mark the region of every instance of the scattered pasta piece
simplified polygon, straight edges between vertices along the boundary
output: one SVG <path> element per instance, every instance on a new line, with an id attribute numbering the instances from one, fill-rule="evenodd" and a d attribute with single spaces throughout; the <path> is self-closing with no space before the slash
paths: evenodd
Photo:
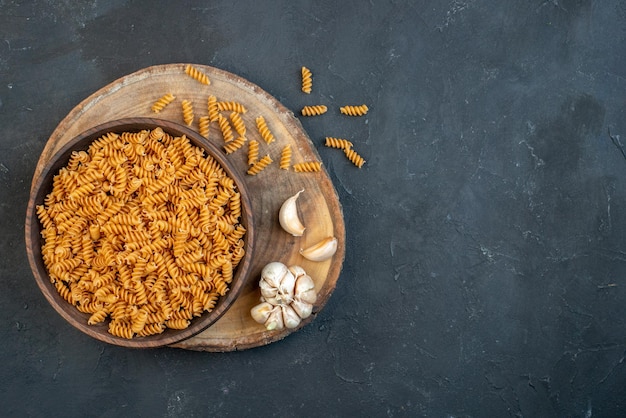
<path id="1" fill-rule="evenodd" d="M 269 155 L 266 155 L 259 160 L 255 163 L 248 169 L 247 174 L 252 175 L 256 175 L 265 169 L 268 165 L 272 163 L 273 161 Z"/>
<path id="2" fill-rule="evenodd" d="M 67 165 L 54 176 L 52 190 L 35 210 L 42 225 L 42 257 L 50 278 L 61 297 L 81 312 L 89 314 L 87 324 L 96 325 L 107 321 L 110 334 L 126 339 L 158 334 L 168 328 L 181 329 L 188 327 L 193 319 L 214 308 L 216 301 L 228 291 L 235 269 L 245 253 L 243 237 L 247 231 L 241 223 L 241 203 L 240 194 L 234 182 L 215 159 L 184 137 L 173 137 L 159 128 L 134 133 L 106 134 L 94 141 L 87 150 L 73 153 Z"/>
<path id="3" fill-rule="evenodd" d="M 221 101 L 217 102 L 218 111 L 227 111 L 241 113 L 246 113 L 247 109 L 241 103 L 234 101 Z"/>
<path id="4" fill-rule="evenodd" d="M 244 122 L 239 112 L 231 112 L 230 116 L 230 120 L 232 125 L 235 130 L 240 136 L 245 137 L 246 135 L 246 127 Z"/>
<path id="5" fill-rule="evenodd" d="M 201 83 L 206 85 L 210 85 L 210 81 L 207 75 L 202 72 L 191 65 L 187 64 L 185 67 L 185 73 L 197 81 Z"/>
<path id="6" fill-rule="evenodd" d="M 309 106 L 304 106 L 301 111 L 302 116 L 316 116 L 321 115 L 327 112 L 327 106 L 323 105 L 313 105 Z"/>
<path id="7" fill-rule="evenodd" d="M 209 137 L 210 127 L 210 121 L 209 116 L 203 116 L 198 119 L 198 131 L 203 137 L 207 138 Z"/>
<path id="8" fill-rule="evenodd" d="M 361 116 L 366 115 L 369 109 L 364 103 L 363 105 L 353 106 L 346 106 L 340 107 L 340 113 L 345 115 L 354 116 Z"/>
<path id="9" fill-rule="evenodd" d="M 295 172 L 317 172 L 321 171 L 321 167 L 322 163 L 318 161 L 314 161 L 310 162 L 305 162 L 294 164 L 293 167 Z"/>
<path id="10" fill-rule="evenodd" d="M 238 138 L 234 140 L 227 143 L 224 147 L 225 153 L 230 154 L 241 148 L 244 144 L 246 140 L 246 138 L 242 136 L 239 136 Z"/>
<path id="11" fill-rule="evenodd" d="M 346 148 L 345 147 L 344 152 L 346 156 L 353 164 L 359 168 L 361 168 L 365 162 L 365 160 L 355 151 L 351 148 Z"/>
<path id="12" fill-rule="evenodd" d="M 219 112 L 217 99 L 215 96 L 211 95 L 208 98 L 208 113 L 209 119 L 211 122 L 215 122 L 218 120 L 218 116 Z"/>
<path id="13" fill-rule="evenodd" d="M 291 146 L 292 145 L 288 144 L 282 148 L 280 161 L 279 168 L 285 170 L 289 170 L 291 163 L 291 159 L 292 153 Z"/>
<path id="14" fill-rule="evenodd" d="M 328 147 L 334 148 L 341 149 L 351 148 L 353 146 L 352 142 L 351 142 L 346 139 L 331 137 L 326 137 L 325 140 L 325 146 Z"/>
<path id="15" fill-rule="evenodd" d="M 307 68 L 303 66 L 301 70 L 302 83 L 302 87 L 301 88 L 304 93 L 309 94 L 311 93 L 312 89 L 312 75 L 311 71 Z"/>
<path id="16" fill-rule="evenodd" d="M 182 109 L 183 119 L 186 125 L 191 126 L 193 122 L 194 118 L 194 114 L 193 107 L 192 103 L 188 100 L 183 100 L 182 103 Z"/>
<path id="17" fill-rule="evenodd" d="M 152 104 L 151 109 L 154 113 L 158 113 L 160 112 L 169 104 L 176 99 L 174 95 L 170 93 L 167 93 L 155 101 L 153 105 Z"/>
<path id="18" fill-rule="evenodd" d="M 267 125 L 267 124 L 264 117 L 259 115 L 256 119 L 256 124 L 259 132 L 261 136 L 267 144 L 270 144 L 275 141 L 275 137 L 274 136 Z"/>
<path id="19" fill-rule="evenodd" d="M 256 163 L 258 161 L 259 151 L 259 145 L 258 141 L 254 140 L 250 140 L 248 144 L 248 165 L 252 165 Z"/>
<path id="20" fill-rule="evenodd" d="M 225 143 L 231 142 L 234 138 L 230 124 L 226 118 L 220 114 L 218 114 L 218 119 L 217 119 L 219 127 L 222 133 L 224 142 L 227 142 Z"/>

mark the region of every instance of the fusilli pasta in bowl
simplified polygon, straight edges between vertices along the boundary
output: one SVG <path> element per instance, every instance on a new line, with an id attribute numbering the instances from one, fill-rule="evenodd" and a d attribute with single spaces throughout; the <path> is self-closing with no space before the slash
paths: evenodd
<path id="1" fill-rule="evenodd" d="M 248 192 L 240 170 L 235 169 L 222 150 L 192 129 L 170 121 L 147 118 L 129 118 L 106 123 L 87 130 L 63 146 L 44 168 L 31 190 L 26 219 L 26 240 L 29 262 L 39 287 L 54 309 L 76 328 L 99 340 L 121 346 L 143 348 L 171 345 L 189 338 L 206 329 L 221 317 L 232 304 L 246 284 L 254 246 L 253 218 Z"/>

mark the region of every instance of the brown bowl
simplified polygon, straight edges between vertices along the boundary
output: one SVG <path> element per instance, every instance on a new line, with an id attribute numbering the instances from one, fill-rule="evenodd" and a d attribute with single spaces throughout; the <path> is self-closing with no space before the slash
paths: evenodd
<path id="1" fill-rule="evenodd" d="M 246 284 L 254 247 L 254 227 L 249 194 L 241 173 L 235 169 L 222 150 L 191 129 L 176 123 L 164 120 L 148 118 L 127 118 L 105 123 L 90 129 L 74 138 L 65 145 L 48 161 L 33 186 L 28 204 L 25 226 L 26 246 L 29 262 L 39 288 L 53 308 L 74 327 L 88 335 L 101 341 L 120 346 L 139 348 L 150 348 L 171 345 L 189 338 L 203 331 L 213 324 L 231 307 Z M 115 336 L 108 332 L 108 321 L 95 325 L 87 325 L 90 314 L 81 312 L 61 297 L 52 283 L 42 257 L 43 239 L 41 235 L 42 227 L 36 212 L 36 206 L 43 204 L 45 197 L 51 192 L 53 178 L 62 167 L 66 166 L 73 151 L 86 150 L 94 140 L 109 132 L 134 132 L 160 127 L 166 132 L 174 136 L 186 135 L 192 144 L 203 149 L 217 161 L 234 181 L 241 195 L 241 223 L 247 231 L 244 237 L 245 254 L 236 268 L 227 293 L 219 299 L 213 310 L 193 319 L 189 327 L 183 330 L 167 329 L 162 334 L 127 339 Z"/>

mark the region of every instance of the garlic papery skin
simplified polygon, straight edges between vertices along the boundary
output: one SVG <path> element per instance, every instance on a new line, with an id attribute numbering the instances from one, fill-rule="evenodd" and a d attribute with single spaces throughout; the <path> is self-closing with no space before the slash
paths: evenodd
<path id="1" fill-rule="evenodd" d="M 313 261 L 322 261 L 326 260 L 330 258 L 334 255 L 337 250 L 338 243 L 336 237 L 327 237 L 319 242 L 305 249 L 300 249 L 300 254 L 307 259 Z"/>
<path id="2" fill-rule="evenodd" d="M 274 306 L 267 302 L 262 302 L 252 308 L 250 312 L 252 317 L 257 323 L 264 324 L 268 319 Z"/>
<path id="3" fill-rule="evenodd" d="M 304 192 L 305 189 L 301 190 L 293 196 L 287 199 L 281 206 L 279 213 L 279 222 L 282 228 L 287 232 L 296 237 L 304 235 L 305 228 L 298 216 L 297 207 L 296 202 L 300 194 Z"/>

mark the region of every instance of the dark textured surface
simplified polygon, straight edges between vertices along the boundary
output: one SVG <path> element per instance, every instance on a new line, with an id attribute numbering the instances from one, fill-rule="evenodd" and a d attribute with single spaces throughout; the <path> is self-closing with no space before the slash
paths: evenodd
<path id="1" fill-rule="evenodd" d="M 0 0 L 0 211 L 1 337 L 0 408 L 6 416 L 349 416 L 623 416 L 626 412 L 626 179 L 626 3 L 616 0 L 442 1 L 300 2 L 26 1 Z M 69 111 L 92 92 L 122 76 L 152 64 L 190 62 L 215 66 L 246 77 L 296 111 L 304 104 L 369 104 L 371 111 L 365 118 L 344 118 L 334 112 L 302 122 L 316 144 L 341 198 L 347 227 L 347 257 L 335 293 L 315 322 L 278 343 L 238 353 L 203 353 L 172 349 L 137 351 L 107 346 L 72 329 L 49 307 L 34 283 L 24 251 L 23 222 L 31 176 L 47 137 Z M 368 162 L 361 171 L 351 166 L 339 152 L 322 147 L 323 136 L 348 137 Z M 299 69 L 304 64 L 314 72 L 313 94 L 299 92 Z"/>

